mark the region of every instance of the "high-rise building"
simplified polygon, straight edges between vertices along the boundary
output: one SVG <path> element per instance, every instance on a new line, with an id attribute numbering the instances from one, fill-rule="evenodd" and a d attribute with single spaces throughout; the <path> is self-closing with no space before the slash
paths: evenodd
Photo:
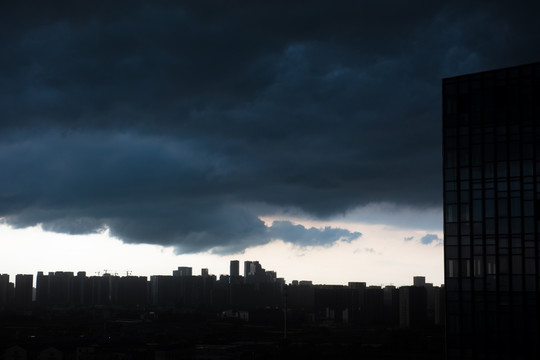
<path id="1" fill-rule="evenodd" d="M 446 312 L 447 316 L 447 359 L 514 359 L 539 358 L 539 314 L 540 188 L 540 63 L 532 64 L 443 79 L 444 216 Z"/>
<path id="2" fill-rule="evenodd" d="M 30 306 L 32 302 L 33 286 L 33 275 L 21 274 L 17 274 L 15 281 L 15 298 L 16 306 L 22 308 L 26 308 Z"/>
<path id="3" fill-rule="evenodd" d="M 188 276 L 192 276 L 192 268 L 190 267 L 178 267 L 178 269 L 177 270 L 173 270 L 173 276 L 181 276 L 183 277 Z"/>
<path id="4" fill-rule="evenodd" d="M 425 278 L 424 276 L 414 276 L 413 279 L 413 285 L 416 286 L 424 286 L 426 285 Z"/>
<path id="5" fill-rule="evenodd" d="M 9 277 L 9 274 L 0 274 L 0 309 L 7 304 L 8 300 Z"/>
<path id="6" fill-rule="evenodd" d="M 240 276 L 239 267 L 239 261 L 237 260 L 231 260 L 230 263 L 230 276 L 232 277 L 236 277 Z"/>
<path id="7" fill-rule="evenodd" d="M 254 265 L 252 261 L 244 261 L 244 277 L 246 278 L 249 276 L 254 275 L 254 269 L 255 269 Z"/>

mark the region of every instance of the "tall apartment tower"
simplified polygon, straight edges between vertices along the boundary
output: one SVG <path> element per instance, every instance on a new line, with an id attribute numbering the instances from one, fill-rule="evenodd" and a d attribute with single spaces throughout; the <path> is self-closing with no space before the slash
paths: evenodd
<path id="1" fill-rule="evenodd" d="M 244 261 L 244 277 L 246 278 L 254 274 L 254 265 L 252 261 Z"/>
<path id="2" fill-rule="evenodd" d="M 6 304 L 7 306 L 8 300 L 9 278 L 9 274 L 0 274 L 0 311 Z"/>
<path id="3" fill-rule="evenodd" d="M 540 199 L 540 63 L 538 63 L 443 79 L 443 117 L 444 237 L 445 277 L 447 308 L 447 359 L 510 359 L 539 358 L 540 330 L 539 311 Z"/>
<path id="4" fill-rule="evenodd" d="M 31 305 L 32 301 L 33 283 L 33 275 L 27 274 L 17 274 L 15 280 L 15 296 L 16 306 L 20 308 L 27 308 Z"/>
<path id="5" fill-rule="evenodd" d="M 231 260 L 230 263 L 230 276 L 233 277 L 238 277 L 240 276 L 239 267 L 239 261 L 237 260 Z"/>
<path id="6" fill-rule="evenodd" d="M 181 277 L 192 276 L 192 268 L 190 267 L 178 267 L 178 269 L 177 270 L 173 270 L 173 276 L 179 276 Z"/>

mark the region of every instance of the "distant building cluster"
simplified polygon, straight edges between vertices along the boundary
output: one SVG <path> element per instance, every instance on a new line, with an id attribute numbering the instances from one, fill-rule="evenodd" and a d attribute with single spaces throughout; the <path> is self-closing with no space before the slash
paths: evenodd
<path id="1" fill-rule="evenodd" d="M 85 272 L 51 272 L 47 274 L 38 271 L 35 288 L 33 288 L 33 275 L 17 275 L 13 285 L 7 274 L 0 275 L 0 310 L 25 310 L 55 308 L 111 307 L 140 310 L 173 308 L 212 312 L 217 312 L 222 316 L 250 321 L 264 310 L 268 312 L 285 310 L 303 321 L 312 322 L 327 321 L 375 328 L 420 327 L 443 324 L 444 300 L 444 289 L 425 282 L 425 277 L 415 277 L 412 286 L 393 287 L 367 286 L 365 282 L 350 282 L 347 286 L 337 285 L 313 285 L 311 281 L 293 281 L 287 286 L 283 278 L 278 278 L 276 272 L 265 270 L 258 261 L 244 261 L 244 276 L 240 275 L 240 262 L 234 259 L 230 263 L 230 274 L 217 277 L 208 273 L 208 269 L 201 269 L 201 275 L 193 276 L 191 267 L 179 267 L 170 275 L 156 275 L 149 278 L 128 275 L 122 276 L 105 273 L 100 276 L 87 276 Z"/>

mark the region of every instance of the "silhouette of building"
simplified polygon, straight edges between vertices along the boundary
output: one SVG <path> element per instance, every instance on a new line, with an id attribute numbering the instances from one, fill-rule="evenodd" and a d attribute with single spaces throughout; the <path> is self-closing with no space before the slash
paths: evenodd
<path id="1" fill-rule="evenodd" d="M 400 317 L 399 313 L 400 309 L 399 294 L 399 289 L 392 285 L 383 287 L 383 295 L 384 317 L 383 315 L 384 326 L 387 328 L 394 328 L 398 326 Z"/>
<path id="2" fill-rule="evenodd" d="M 36 282 L 36 302 L 41 305 L 42 304 L 47 304 L 49 300 L 49 276 L 44 274 L 41 270 L 37 273 Z"/>
<path id="3" fill-rule="evenodd" d="M 230 263 L 230 276 L 232 277 L 236 277 L 240 276 L 239 267 L 239 261 L 237 260 L 231 260 Z"/>
<path id="4" fill-rule="evenodd" d="M 426 285 L 425 278 L 424 276 L 414 276 L 413 279 L 413 285 L 416 286 L 424 286 Z"/>
<path id="5" fill-rule="evenodd" d="M 49 299 L 51 303 L 59 305 L 66 305 L 71 303 L 72 299 L 72 289 L 73 285 L 74 273 L 72 272 L 64 272 L 58 271 L 53 274 L 49 276 Z"/>
<path id="6" fill-rule="evenodd" d="M 540 139 L 540 63 L 538 63 L 443 79 L 443 106 L 445 275 L 447 326 L 447 359 L 481 359 L 486 358 L 509 359 L 538 357 L 539 321 L 538 313 L 540 204 Z"/>
<path id="7" fill-rule="evenodd" d="M 178 267 L 178 269 L 177 270 L 173 270 L 173 276 L 192 276 L 192 268 L 190 267 Z"/>
<path id="8" fill-rule="evenodd" d="M 0 309 L 2 309 L 8 302 L 8 296 L 9 282 L 9 274 L 0 274 Z"/>
<path id="9" fill-rule="evenodd" d="M 17 274 L 15 280 L 15 298 L 16 306 L 22 308 L 26 308 L 30 306 L 32 302 L 33 284 L 33 275 Z"/>
<path id="10" fill-rule="evenodd" d="M 425 286 L 420 286 L 415 285 L 411 286 L 404 286 L 399 288 L 399 323 L 401 328 L 421 328 L 426 326 L 428 322 L 427 313 L 427 290 Z"/>
<path id="11" fill-rule="evenodd" d="M 125 307 L 141 307 L 145 305 L 148 301 L 149 294 L 148 293 L 147 277 L 141 276 L 126 276 L 118 279 L 118 288 L 117 295 L 115 302 L 119 305 Z"/>

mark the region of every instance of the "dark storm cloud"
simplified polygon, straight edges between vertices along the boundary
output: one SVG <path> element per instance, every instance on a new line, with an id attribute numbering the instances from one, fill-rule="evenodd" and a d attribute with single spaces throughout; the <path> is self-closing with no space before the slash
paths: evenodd
<path id="1" fill-rule="evenodd" d="M 215 250 L 231 251 L 267 242 L 275 236 L 287 237 L 283 228 L 265 225 L 258 217 L 291 210 L 323 219 L 366 204 L 385 202 L 419 210 L 440 205 L 440 78 L 447 76 L 540 60 L 540 30 L 537 20 L 538 4 L 523 1 L 519 7 L 506 2 L 415 3 L 399 1 L 361 2 L 290 1 L 226 2 L 90 2 L 84 5 L 67 1 L 52 5 L 9 2 L 1 6 L 0 105 L 2 116 L 0 126 L 0 213 L 13 227 L 40 224 L 47 230 L 71 233 L 86 233 L 106 228 L 125 241 L 176 245 L 184 251 Z M 324 228 L 320 237 L 309 235 L 311 231 L 285 224 L 288 230 L 297 229 L 296 242 L 319 244 L 356 236 Z"/>

